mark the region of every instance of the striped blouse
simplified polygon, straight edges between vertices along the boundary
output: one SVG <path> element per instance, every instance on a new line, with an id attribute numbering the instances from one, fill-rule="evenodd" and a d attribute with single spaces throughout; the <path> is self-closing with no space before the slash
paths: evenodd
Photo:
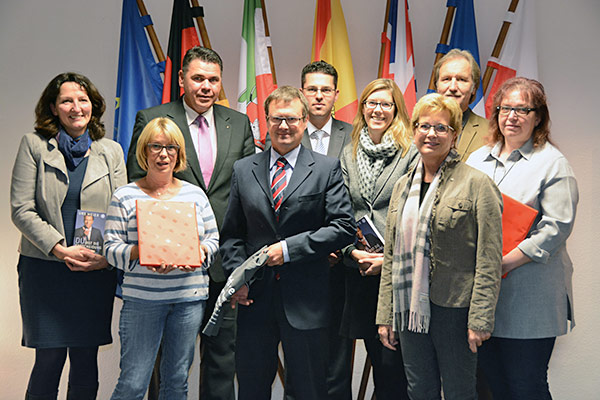
<path id="1" fill-rule="evenodd" d="M 185 272 L 177 269 L 165 274 L 156 273 L 139 264 L 139 259 L 130 260 L 130 253 L 133 246 L 138 244 L 137 220 L 136 215 L 136 200 L 152 200 L 153 198 L 144 193 L 134 182 L 117 189 L 114 193 L 108 210 L 105 231 L 104 254 L 110 265 L 124 271 L 124 278 L 122 286 L 123 300 L 152 301 L 166 303 L 173 303 L 202 300 L 207 300 L 209 279 L 207 270 L 217 253 L 219 244 L 218 230 L 215 218 L 205 193 L 198 187 L 186 182 L 182 181 L 182 187 L 177 195 L 166 201 L 195 202 L 197 215 L 199 238 L 203 245 L 207 246 L 208 252 L 204 266 L 192 272 Z"/>

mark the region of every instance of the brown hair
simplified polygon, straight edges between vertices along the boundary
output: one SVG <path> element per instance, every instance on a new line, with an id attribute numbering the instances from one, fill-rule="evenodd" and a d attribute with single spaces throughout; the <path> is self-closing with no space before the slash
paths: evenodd
<path id="1" fill-rule="evenodd" d="M 56 136 L 60 129 L 60 125 L 59 118 L 52 113 L 50 106 L 55 104 L 59 94 L 62 84 L 69 82 L 75 82 L 86 92 L 92 105 L 92 114 L 89 122 L 87 126 L 91 140 L 97 140 L 105 136 L 105 128 L 101 118 L 105 110 L 105 100 L 90 80 L 83 75 L 72 72 L 66 72 L 58 75 L 51 80 L 44 90 L 35 108 L 35 131 L 48 139 Z"/>
<path id="2" fill-rule="evenodd" d="M 499 112 L 497 109 L 500 105 L 505 96 L 514 91 L 518 90 L 526 101 L 530 103 L 530 107 L 535 109 L 536 116 L 540 118 L 540 122 L 534 127 L 532 135 L 534 148 L 540 146 L 547 142 L 552 143 L 550 136 L 550 119 L 545 92 L 542 84 L 535 80 L 522 77 L 516 77 L 508 80 L 503 83 L 493 97 L 492 112 L 489 124 L 489 135 L 492 143 L 500 142 L 504 143 L 504 137 L 500 131 L 498 122 Z"/>
<path id="3" fill-rule="evenodd" d="M 296 99 L 300 100 L 302 105 L 302 117 L 305 118 L 308 114 L 308 102 L 305 97 L 300 90 L 294 87 L 290 86 L 281 86 L 273 91 L 267 98 L 264 103 L 265 114 L 268 118 L 269 114 L 269 107 L 272 102 L 276 102 L 281 101 L 286 102 L 290 102 Z"/>

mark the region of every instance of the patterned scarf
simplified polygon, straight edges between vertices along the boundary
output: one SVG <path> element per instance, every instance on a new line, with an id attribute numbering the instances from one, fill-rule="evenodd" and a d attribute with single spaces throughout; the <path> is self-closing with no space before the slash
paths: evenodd
<path id="1" fill-rule="evenodd" d="M 394 328 L 420 333 L 428 333 L 430 319 L 429 276 L 431 263 L 430 254 L 430 225 L 436 194 L 445 164 L 459 157 L 457 152 L 452 149 L 437 171 L 421 204 L 419 205 L 421 186 L 424 172 L 421 156 L 417 160 L 417 166 L 404 190 L 401 195 L 400 204 L 404 203 L 404 208 L 398 212 L 396 240 L 394 244 L 392 267 L 392 273 Z"/>
<path id="2" fill-rule="evenodd" d="M 374 189 L 377 178 L 381 175 L 387 158 L 393 157 L 399 149 L 394 142 L 391 136 L 384 134 L 380 144 L 374 144 L 370 136 L 366 127 L 360 132 L 359 143 L 357 150 L 357 164 L 360 181 L 360 192 L 363 198 L 370 203 L 373 199 L 374 193 Z"/>
<path id="3" fill-rule="evenodd" d="M 87 129 L 84 134 L 75 139 L 69 135 L 61 128 L 58 135 L 58 147 L 65 159 L 68 169 L 72 171 L 82 162 L 92 142 Z"/>

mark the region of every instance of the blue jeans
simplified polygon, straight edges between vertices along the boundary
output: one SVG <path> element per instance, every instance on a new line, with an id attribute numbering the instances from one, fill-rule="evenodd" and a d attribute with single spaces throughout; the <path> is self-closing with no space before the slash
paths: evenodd
<path id="1" fill-rule="evenodd" d="M 551 400 L 547 378 L 548 367 L 556 337 L 537 339 L 512 339 L 492 337 L 479 348 L 479 362 L 492 391 L 494 400 Z"/>
<path id="2" fill-rule="evenodd" d="M 119 331 L 121 342 L 121 357 L 120 362 L 121 372 L 115 389 L 112 395 L 111 400 L 126 400 L 143 399 L 148 386 L 158 349 L 162 342 L 162 352 L 160 368 L 161 374 L 160 399 L 177 400 L 187 399 L 189 369 L 193 360 L 196 338 L 200 329 L 206 305 L 206 301 L 200 301 L 164 304 L 124 300 L 120 318 Z"/>
<path id="3" fill-rule="evenodd" d="M 443 384 L 444 400 L 477 400 L 476 377 L 477 354 L 471 352 L 468 346 L 468 335 L 467 330 L 468 308 L 445 308 L 431 303 L 431 316 L 429 330 L 427 334 L 402 331 L 399 336 L 402 354 L 408 385 L 408 392 L 411 400 L 441 400 L 441 387 Z"/>

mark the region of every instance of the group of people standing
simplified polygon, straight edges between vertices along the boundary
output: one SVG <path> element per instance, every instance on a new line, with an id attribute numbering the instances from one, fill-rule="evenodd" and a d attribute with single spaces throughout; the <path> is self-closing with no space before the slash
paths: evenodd
<path id="1" fill-rule="evenodd" d="M 235 399 L 234 374 L 238 374 L 238 399 L 268 399 L 278 366 L 278 344 L 284 347 L 285 399 L 351 399 L 353 341 L 362 338 L 372 364 L 376 399 L 440 399 L 442 391 L 445 399 L 551 399 L 546 374 L 555 338 L 573 326 L 572 269 L 565 243 L 572 229 L 578 198 L 577 183 L 568 162 L 550 141 L 549 112 L 542 84 L 522 77 L 508 80 L 495 95 L 490 122 L 470 111 L 479 80 L 479 68 L 468 51 L 452 50 L 435 65 L 436 94 L 423 95 L 409 117 L 400 88 L 390 79 L 377 79 L 365 86 L 352 126 L 332 116 L 338 93 L 336 68 L 320 60 L 302 69 L 300 90 L 286 85 L 275 90 L 264 103 L 269 139 L 266 150 L 257 154 L 248 117 L 216 103 L 221 87 L 223 63 L 215 51 L 197 46 L 186 53 L 178 76 L 184 95 L 176 101 L 138 112 L 126 165 L 120 146 L 104 137 L 104 100 L 89 79 L 74 73 L 60 74 L 49 83 L 37 104 L 35 132 L 24 136 L 15 162 L 11 187 L 11 217 L 22 234 L 18 267 L 24 345 L 37 350 L 26 399 L 54 400 L 67 354 L 71 363 L 67 399 L 95 399 L 98 388 L 97 347 L 110 343 L 114 291 L 120 271 L 123 303 L 120 316 L 121 372 L 111 399 L 142 399 L 149 388 L 149 399 L 186 399 L 196 339 L 230 273 L 265 245 L 268 259 L 252 284 L 244 286 L 233 295 L 217 337 L 201 336 L 200 399 Z M 195 202 L 202 264 L 198 269 L 166 261 L 158 266 L 139 265 L 136 201 L 155 200 Z M 502 195 L 507 195 L 539 211 L 527 237 L 514 249 L 502 254 Z M 102 255 L 73 243 L 76 210 L 107 213 Z M 384 238 L 384 252 L 371 252 L 356 245 L 356 221 L 367 215 Z"/>

